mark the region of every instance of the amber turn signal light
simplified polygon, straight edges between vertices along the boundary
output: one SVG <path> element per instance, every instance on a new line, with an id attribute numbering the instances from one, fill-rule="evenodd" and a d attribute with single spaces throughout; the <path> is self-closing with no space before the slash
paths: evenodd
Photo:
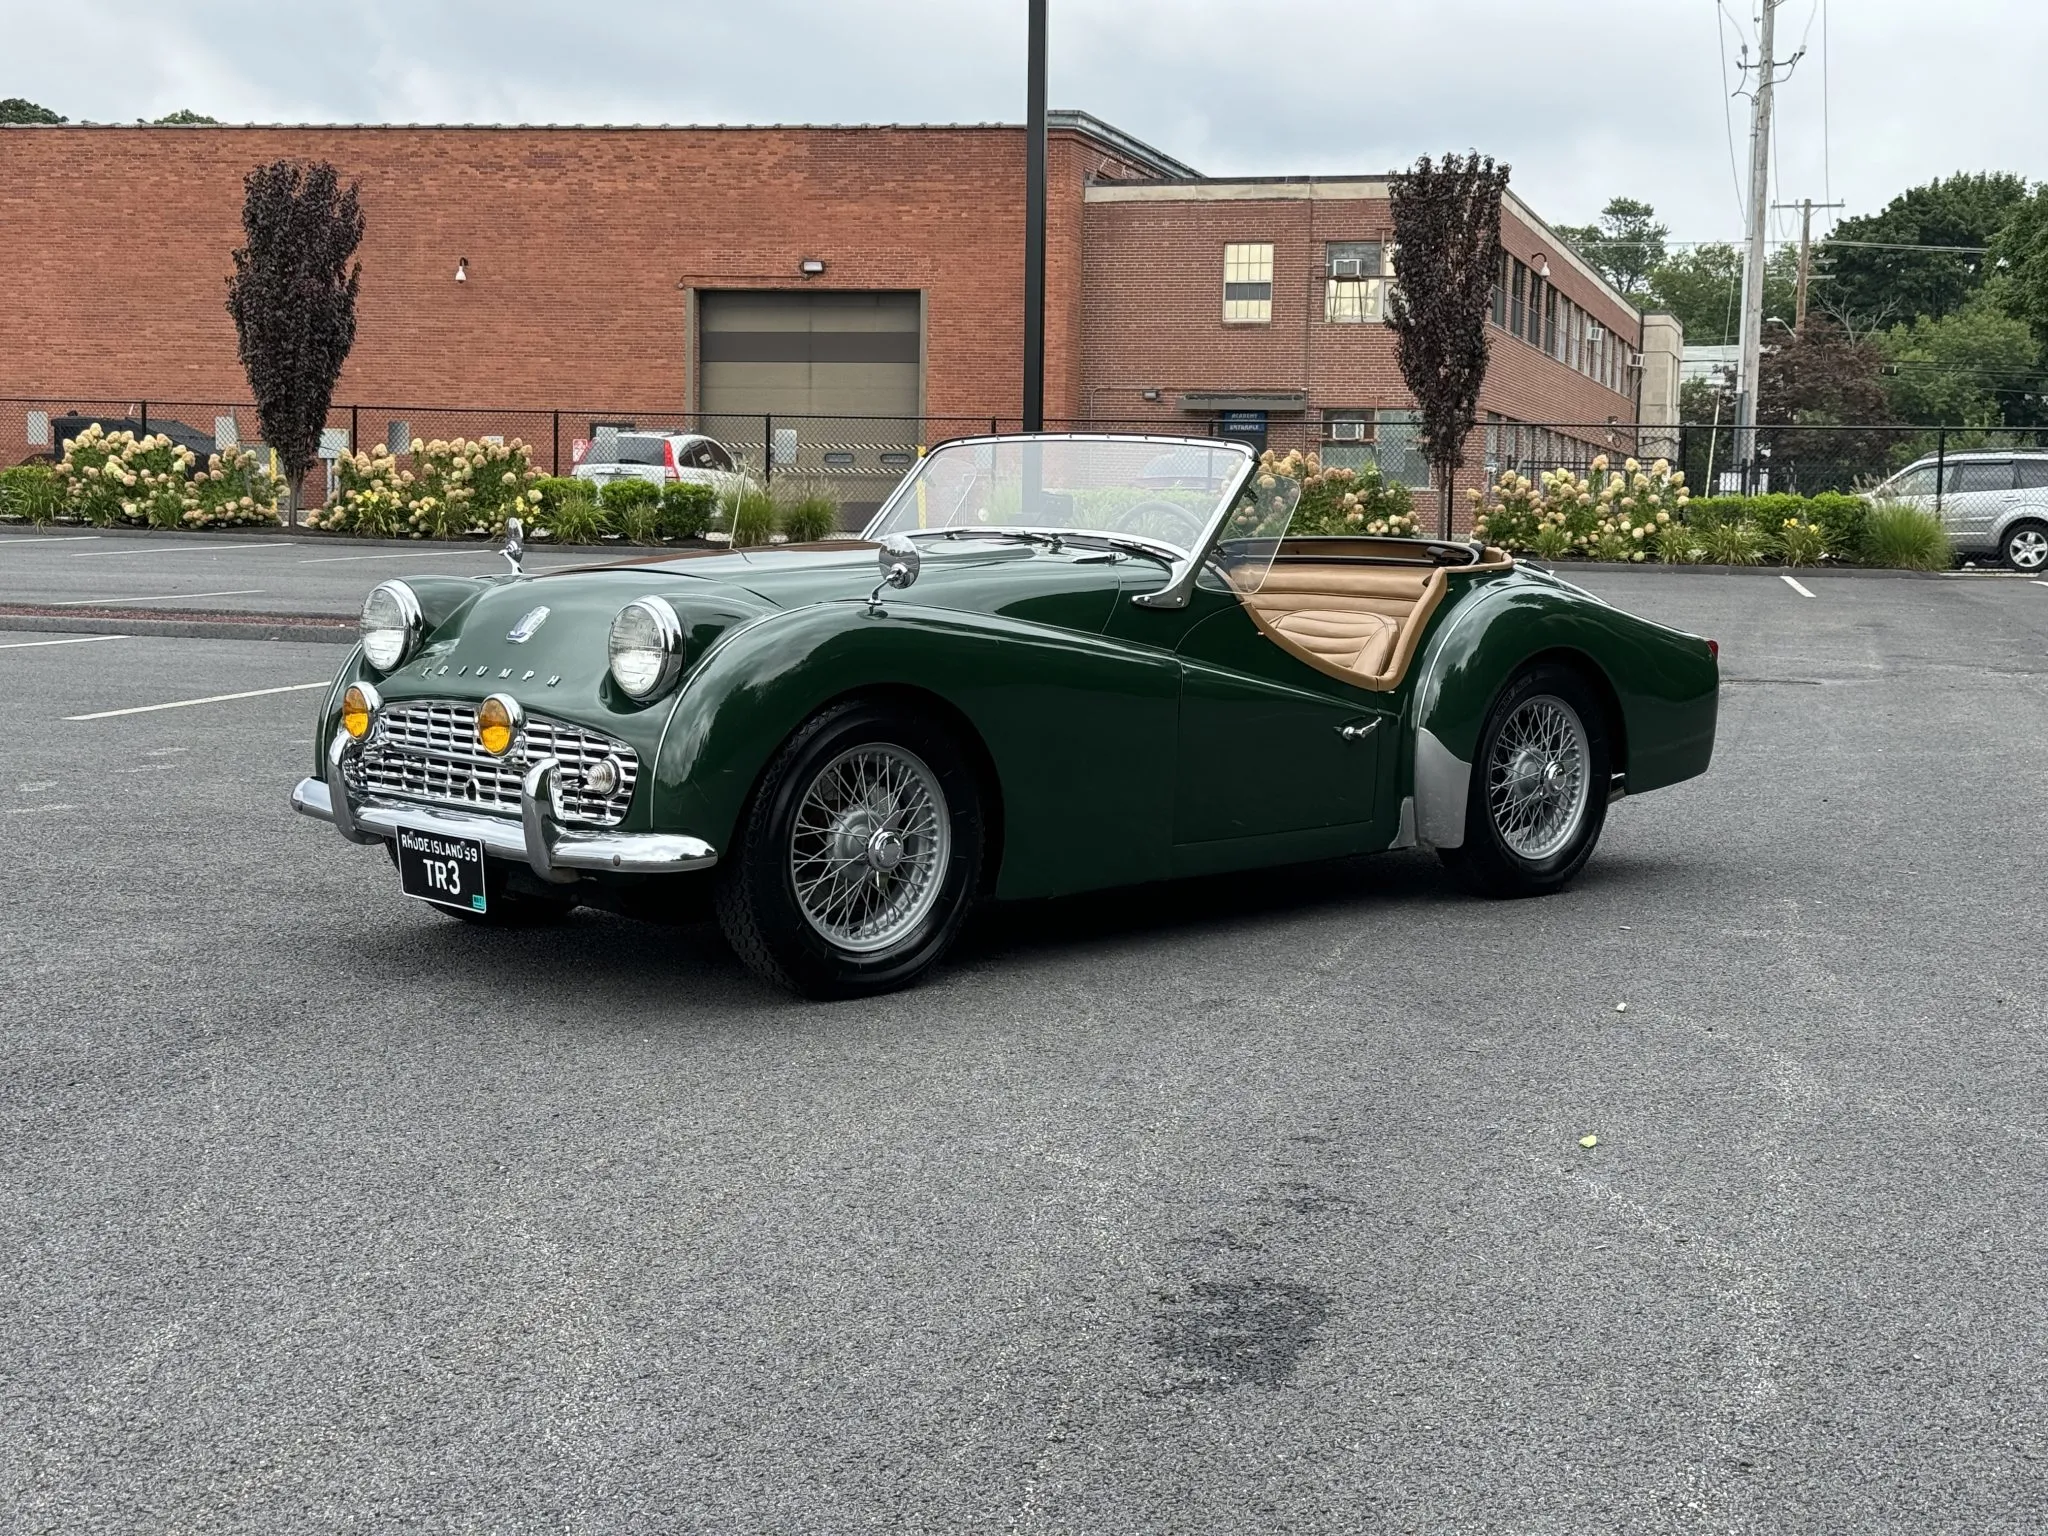
<path id="1" fill-rule="evenodd" d="M 517 702 L 502 694 L 493 694 L 484 701 L 478 712 L 476 722 L 476 737 L 479 745 L 487 752 L 500 757 L 509 750 L 521 723 L 521 714 Z"/>
<path id="2" fill-rule="evenodd" d="M 368 734 L 378 702 L 374 692 L 361 684 L 353 684 L 344 692 L 340 718 L 343 729 L 350 738 L 360 740 Z"/>

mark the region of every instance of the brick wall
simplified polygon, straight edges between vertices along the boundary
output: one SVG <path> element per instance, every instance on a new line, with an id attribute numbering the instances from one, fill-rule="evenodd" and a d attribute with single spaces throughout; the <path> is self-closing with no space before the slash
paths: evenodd
<path id="1" fill-rule="evenodd" d="M 820 287 L 923 290 L 927 317 L 926 407 L 930 414 L 1015 417 L 1020 405 L 1023 137 L 1020 128 L 860 129 L 68 128 L 0 128 L 0 394 L 213 401 L 247 397 L 224 299 L 247 170 L 279 157 L 324 158 L 361 185 L 367 223 L 358 337 L 336 399 L 406 405 L 677 410 L 691 406 L 688 288 L 801 286 L 800 259 L 826 260 Z M 1050 155 L 1048 413 L 1079 410 L 1081 189 L 1084 178 L 1135 171 L 1094 140 L 1057 133 Z M 464 256 L 469 280 L 452 281 Z"/>

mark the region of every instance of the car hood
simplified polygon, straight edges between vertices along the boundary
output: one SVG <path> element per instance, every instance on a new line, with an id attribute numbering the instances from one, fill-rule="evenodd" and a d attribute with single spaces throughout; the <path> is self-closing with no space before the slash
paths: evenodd
<path id="1" fill-rule="evenodd" d="M 401 694 L 477 697 L 504 690 L 528 704 L 635 709 L 606 688 L 607 638 L 615 614 L 632 599 L 657 594 L 675 608 L 686 633 L 686 669 L 693 669 L 725 632 L 741 624 L 821 603 L 865 601 L 881 579 L 874 544 L 837 542 L 821 545 L 652 557 L 495 580 L 434 629 L 423 649 L 391 679 Z M 985 613 L 1092 633 L 1105 629 L 1119 592 L 1158 585 L 1164 568 L 1145 558 L 1108 559 L 1100 548 L 1051 551 L 1039 545 L 993 540 L 925 541 L 921 573 L 913 588 L 886 593 L 889 604 Z"/>

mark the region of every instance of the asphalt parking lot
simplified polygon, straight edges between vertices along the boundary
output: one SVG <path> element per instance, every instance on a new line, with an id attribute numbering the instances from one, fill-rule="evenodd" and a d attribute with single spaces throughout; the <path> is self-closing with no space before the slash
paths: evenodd
<path id="1" fill-rule="evenodd" d="M 1596 572 L 1584 584 L 1632 609 L 1721 639 L 1725 682 L 1718 761 L 1707 778 L 1617 806 L 1584 878 L 1559 897 L 1503 906 L 1463 898 L 1422 853 L 989 913 L 928 985 L 867 1003 L 799 1004 L 754 984 L 710 932 L 584 914 L 553 930 L 475 931 L 402 898 L 387 861 L 286 810 L 333 645 L 0 632 L 1 1082 L 0 1526 L 29 1531 L 1843 1532 L 2038 1531 L 2048 1508 L 2048 1122 L 2038 806 L 2048 785 L 2048 586 L 2014 579 L 1805 577 Z M 0 601 L 104 598 L 24 576 L 8 539 Z M 341 592 L 351 612 L 377 563 L 277 577 Z M 202 580 L 180 568 L 188 600 L 231 604 L 243 574 Z M 138 572 L 75 578 L 170 590 L 169 562 Z"/>

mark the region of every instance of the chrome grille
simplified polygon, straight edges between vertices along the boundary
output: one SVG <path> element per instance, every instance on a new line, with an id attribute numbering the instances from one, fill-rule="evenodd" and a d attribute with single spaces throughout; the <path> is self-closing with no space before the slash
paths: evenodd
<path id="1" fill-rule="evenodd" d="M 502 758 L 489 755 L 475 740 L 475 708 L 460 703 L 418 701 L 393 703 L 380 710 L 368 741 L 345 770 L 350 787 L 358 793 L 401 797 L 518 815 L 522 780 L 529 764 L 549 756 L 558 758 L 557 799 L 565 823 L 612 827 L 624 819 L 637 779 L 637 756 L 627 744 L 579 727 L 529 715 L 511 749 Z M 620 763 L 619 787 L 607 797 L 584 787 L 585 771 L 610 756 Z"/>

